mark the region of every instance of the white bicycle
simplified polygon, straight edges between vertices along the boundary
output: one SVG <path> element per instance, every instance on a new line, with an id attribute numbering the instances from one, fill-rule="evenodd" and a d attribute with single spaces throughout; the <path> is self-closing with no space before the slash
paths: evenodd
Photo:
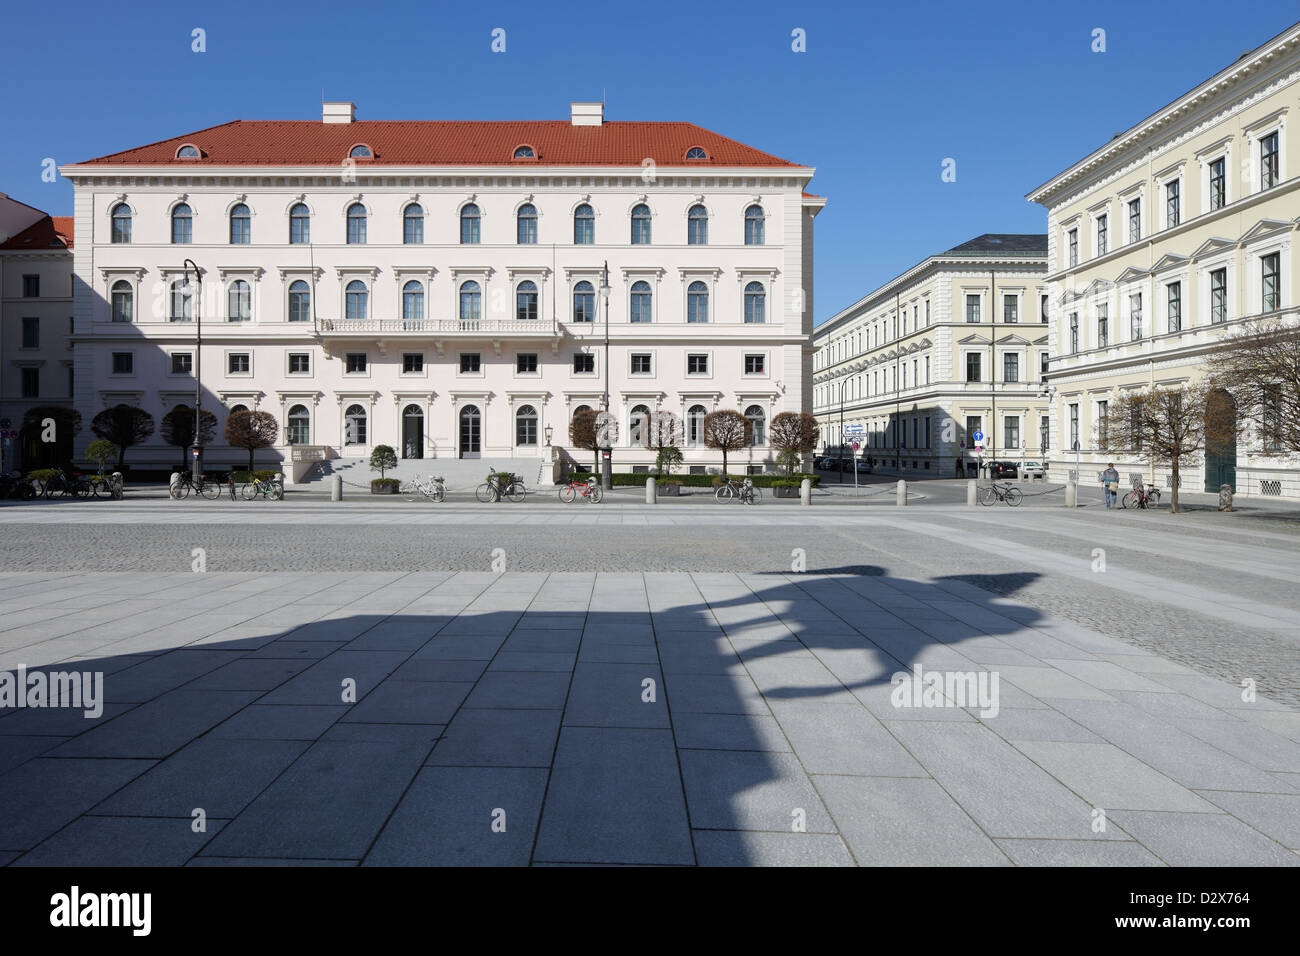
<path id="1" fill-rule="evenodd" d="M 434 476 L 427 475 L 414 478 L 406 490 L 410 492 L 417 492 L 432 501 L 442 502 L 445 497 L 445 485 L 443 476 Z"/>

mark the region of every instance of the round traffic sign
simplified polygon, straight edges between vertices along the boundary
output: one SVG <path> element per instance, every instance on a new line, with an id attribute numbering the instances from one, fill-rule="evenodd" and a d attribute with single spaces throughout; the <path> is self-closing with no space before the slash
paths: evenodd
<path id="1" fill-rule="evenodd" d="M 860 445 L 858 441 L 853 441 L 852 446 L 853 450 L 856 451 L 860 449 Z"/>
<path id="2" fill-rule="evenodd" d="M 982 431 L 975 431 L 972 436 L 973 440 L 977 443 L 982 442 L 983 436 Z"/>

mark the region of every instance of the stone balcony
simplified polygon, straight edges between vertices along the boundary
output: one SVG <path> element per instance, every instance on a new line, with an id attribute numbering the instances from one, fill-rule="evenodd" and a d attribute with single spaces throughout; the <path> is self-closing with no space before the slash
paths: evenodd
<path id="1" fill-rule="evenodd" d="M 476 336 L 509 334 L 522 337 L 533 336 L 549 336 L 555 334 L 555 329 L 551 322 L 538 320 L 489 318 L 467 319 L 428 318 L 424 319 L 382 318 L 358 319 L 322 319 L 318 320 L 318 332 L 324 336 L 352 336 L 361 337 L 381 335 L 438 336 Z"/>

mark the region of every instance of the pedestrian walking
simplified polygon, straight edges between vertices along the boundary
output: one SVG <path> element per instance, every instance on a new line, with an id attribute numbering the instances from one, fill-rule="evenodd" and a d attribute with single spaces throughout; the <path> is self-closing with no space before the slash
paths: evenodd
<path id="1" fill-rule="evenodd" d="M 1101 477 L 1105 496 L 1105 505 L 1108 511 L 1117 500 L 1119 487 L 1119 474 L 1113 463 L 1109 463 L 1107 469 L 1103 472 Z"/>

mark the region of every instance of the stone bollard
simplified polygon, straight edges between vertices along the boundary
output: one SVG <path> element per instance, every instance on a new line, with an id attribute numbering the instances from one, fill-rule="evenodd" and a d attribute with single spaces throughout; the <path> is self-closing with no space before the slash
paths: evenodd
<path id="1" fill-rule="evenodd" d="M 341 475 L 331 475 L 331 481 L 330 500 L 333 502 L 341 501 L 343 496 L 342 483 Z"/>
<path id="2" fill-rule="evenodd" d="M 977 505 L 978 487 L 978 483 L 977 479 L 969 479 L 967 485 L 967 505 L 972 507 Z"/>
<path id="3" fill-rule="evenodd" d="M 1220 485 L 1219 492 L 1219 497 L 1218 510 L 1230 512 L 1234 511 L 1233 504 L 1233 499 L 1234 493 L 1232 485 L 1224 483 Z"/>
<path id="4" fill-rule="evenodd" d="M 1073 480 L 1068 480 L 1065 487 L 1065 507 L 1072 508 L 1076 507 L 1077 501 L 1077 483 Z"/>
<path id="5" fill-rule="evenodd" d="M 110 477 L 108 482 L 111 496 L 114 500 L 123 498 L 124 479 L 121 472 L 115 470 Z"/>
<path id="6" fill-rule="evenodd" d="M 801 481 L 800 488 L 800 497 L 801 505 L 806 506 L 811 505 L 811 483 L 810 479 L 805 478 Z"/>
<path id="7" fill-rule="evenodd" d="M 169 483 L 169 496 L 173 498 L 178 498 L 178 490 L 181 480 L 181 476 L 179 472 L 173 471 L 170 476 Z"/>
<path id="8" fill-rule="evenodd" d="M 647 504 L 657 504 L 657 483 L 656 478 L 652 476 L 647 479 L 645 489 L 646 495 L 645 499 Z"/>
<path id="9" fill-rule="evenodd" d="M 896 506 L 907 506 L 907 496 L 906 481 L 899 478 L 896 488 Z"/>

